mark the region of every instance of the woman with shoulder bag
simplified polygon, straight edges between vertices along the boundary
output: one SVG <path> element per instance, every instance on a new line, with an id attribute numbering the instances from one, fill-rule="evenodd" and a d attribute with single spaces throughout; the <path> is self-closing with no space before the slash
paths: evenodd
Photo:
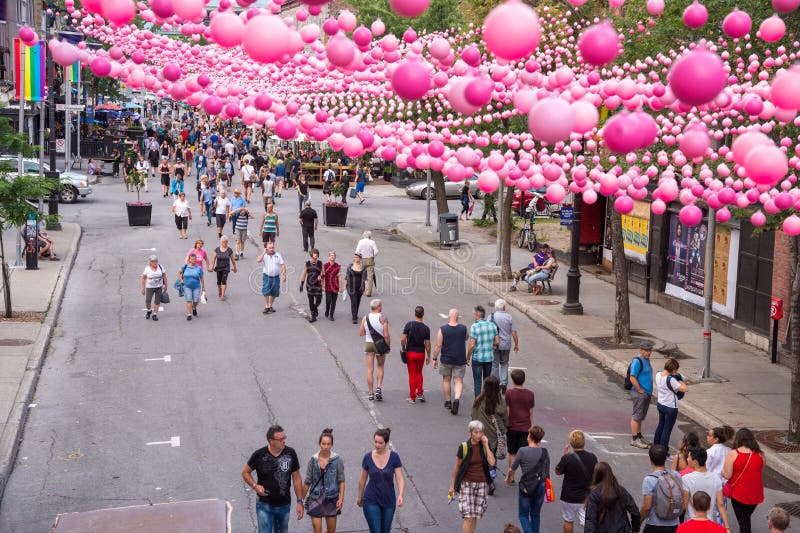
<path id="1" fill-rule="evenodd" d="M 322 533 L 322 523 L 324 518 L 327 533 L 335 533 L 337 520 L 343 506 L 345 491 L 345 480 L 343 459 L 339 455 L 332 451 L 333 442 L 332 429 L 327 428 L 322 431 L 318 442 L 320 449 L 309 461 L 307 467 L 302 498 L 305 502 L 307 514 L 311 519 L 314 533 Z"/>
<path id="2" fill-rule="evenodd" d="M 513 472 L 517 467 L 521 467 L 521 476 L 519 482 L 518 505 L 518 516 L 524 533 L 540 533 L 541 508 L 544 502 L 547 482 L 549 475 L 550 462 L 548 450 L 539 446 L 545 434 L 544 430 L 539 426 L 532 426 L 528 433 L 528 446 L 521 448 L 516 455 L 514 461 L 510 467 Z"/>
<path id="3" fill-rule="evenodd" d="M 619 484 L 609 464 L 605 462 L 598 462 L 594 470 L 593 487 L 587 500 L 586 519 L 584 533 L 629 533 L 639 531 L 641 523 L 640 512 L 633 498 L 627 490 Z"/>
<path id="4" fill-rule="evenodd" d="M 481 392 L 474 402 L 471 413 L 472 419 L 481 421 L 484 426 L 484 430 L 493 454 L 499 459 L 505 459 L 507 455 L 507 440 L 508 416 L 505 400 L 501 394 L 498 377 L 490 376 L 484 380 Z M 495 489 L 493 480 L 489 488 L 489 495 L 493 494 Z"/>
<path id="5" fill-rule="evenodd" d="M 724 496 L 729 497 L 739 526 L 740 533 L 751 533 L 751 516 L 758 504 L 764 502 L 763 481 L 762 473 L 764 465 L 764 461 L 760 447 L 751 430 L 743 427 L 736 432 L 733 443 L 733 450 L 727 454 L 721 476 L 729 481 L 723 487 Z"/>
<path id="6" fill-rule="evenodd" d="M 655 375 L 655 385 L 658 392 L 657 405 L 659 419 L 654 438 L 654 445 L 660 444 L 669 449 L 670 436 L 678 416 L 678 407 L 679 401 L 688 390 L 685 380 L 678 372 L 679 364 L 677 360 L 670 358 L 665 362 L 664 370 Z"/>

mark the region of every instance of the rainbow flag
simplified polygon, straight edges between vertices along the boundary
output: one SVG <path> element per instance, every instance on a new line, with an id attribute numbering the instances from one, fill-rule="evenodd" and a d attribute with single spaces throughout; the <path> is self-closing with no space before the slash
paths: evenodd
<path id="1" fill-rule="evenodd" d="M 79 78 L 80 68 L 80 63 L 81 62 L 77 61 L 73 64 L 68 67 L 64 67 L 65 69 L 65 78 L 68 82 L 73 83 L 77 83 Z"/>
<path id="2" fill-rule="evenodd" d="M 18 101 L 20 97 L 20 82 L 25 83 L 24 97 L 26 101 L 39 102 L 44 98 L 45 90 L 46 73 L 45 66 L 45 52 L 44 48 L 45 44 L 41 42 L 32 47 L 25 47 L 25 65 L 24 80 L 21 80 L 20 69 L 21 47 L 25 46 L 20 39 L 14 38 L 15 87 L 15 96 Z"/>

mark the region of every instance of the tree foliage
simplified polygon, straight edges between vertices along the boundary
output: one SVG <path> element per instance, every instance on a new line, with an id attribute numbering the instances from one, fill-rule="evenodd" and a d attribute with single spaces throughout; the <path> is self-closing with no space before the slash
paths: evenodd
<path id="1" fill-rule="evenodd" d="M 460 0 L 432 0 L 430 6 L 422 16 L 411 19 L 402 17 L 393 11 L 387 0 L 347 0 L 347 4 L 351 7 L 356 14 L 360 23 L 369 27 L 374 20 L 380 18 L 386 27 L 386 32 L 401 36 L 406 29 L 411 27 L 419 33 L 426 32 L 444 31 L 450 28 L 457 28 L 465 23 L 459 8 Z"/>

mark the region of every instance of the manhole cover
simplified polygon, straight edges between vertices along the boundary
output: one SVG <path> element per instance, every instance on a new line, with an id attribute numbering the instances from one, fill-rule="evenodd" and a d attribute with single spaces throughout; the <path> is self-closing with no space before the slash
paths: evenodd
<path id="1" fill-rule="evenodd" d="M 22 346 L 29 345 L 33 343 L 33 341 L 28 339 L 0 339 L 0 346 Z"/>
<path id="2" fill-rule="evenodd" d="M 531 303 L 535 305 L 559 305 L 563 302 L 555 300 L 540 300 L 536 299 L 538 300 L 532 300 Z"/>
<path id="3" fill-rule="evenodd" d="M 776 507 L 779 507 L 787 511 L 791 516 L 800 517 L 800 502 L 783 502 L 776 504 Z"/>
<path id="4" fill-rule="evenodd" d="M 785 431 L 777 430 L 765 430 L 754 432 L 756 439 L 770 448 L 780 453 L 800 453 L 800 445 L 787 442 L 787 435 Z"/>

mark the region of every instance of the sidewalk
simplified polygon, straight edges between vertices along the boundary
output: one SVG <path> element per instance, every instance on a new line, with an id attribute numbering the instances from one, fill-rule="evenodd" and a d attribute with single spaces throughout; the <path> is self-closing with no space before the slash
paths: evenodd
<path id="1" fill-rule="evenodd" d="M 460 248 L 439 250 L 435 227 L 426 227 L 420 224 L 400 223 L 396 231 L 412 244 L 455 270 L 467 280 L 505 299 L 511 305 L 557 337 L 623 377 L 641 339 L 647 338 L 656 343 L 652 357 L 654 369 L 662 370 L 665 359 L 672 357 L 680 360 L 682 374 L 689 378 L 690 392 L 680 404 L 680 412 L 704 427 L 728 424 L 734 427 L 749 427 L 758 433 L 769 466 L 789 479 L 800 480 L 800 447 L 788 447 L 777 442 L 788 427 L 791 371 L 784 366 L 771 364 L 765 352 L 715 333 L 712 339 L 711 368 L 718 381 L 695 381 L 701 369 L 702 328 L 688 319 L 630 294 L 631 327 L 634 338 L 632 346 L 621 348 L 609 344 L 613 331 L 615 289 L 606 273 L 596 266 L 582 267 L 580 298 L 584 308 L 583 316 L 566 316 L 560 310 L 565 297 L 567 265 L 562 262 L 553 285 L 553 294 L 535 296 L 526 291 L 509 292 L 510 281 L 499 281 L 495 239 L 469 222 L 460 224 Z M 512 270 L 529 263 L 531 254 L 512 245 Z"/>
<path id="2" fill-rule="evenodd" d="M 12 469 L 28 410 L 53 330 L 81 236 L 81 227 L 76 224 L 62 222 L 62 231 L 50 232 L 55 241 L 55 248 L 62 261 L 39 261 L 39 270 L 12 269 L 11 278 L 13 312 L 24 314 L 23 320 L 7 321 L 0 319 L 0 499 Z"/>

